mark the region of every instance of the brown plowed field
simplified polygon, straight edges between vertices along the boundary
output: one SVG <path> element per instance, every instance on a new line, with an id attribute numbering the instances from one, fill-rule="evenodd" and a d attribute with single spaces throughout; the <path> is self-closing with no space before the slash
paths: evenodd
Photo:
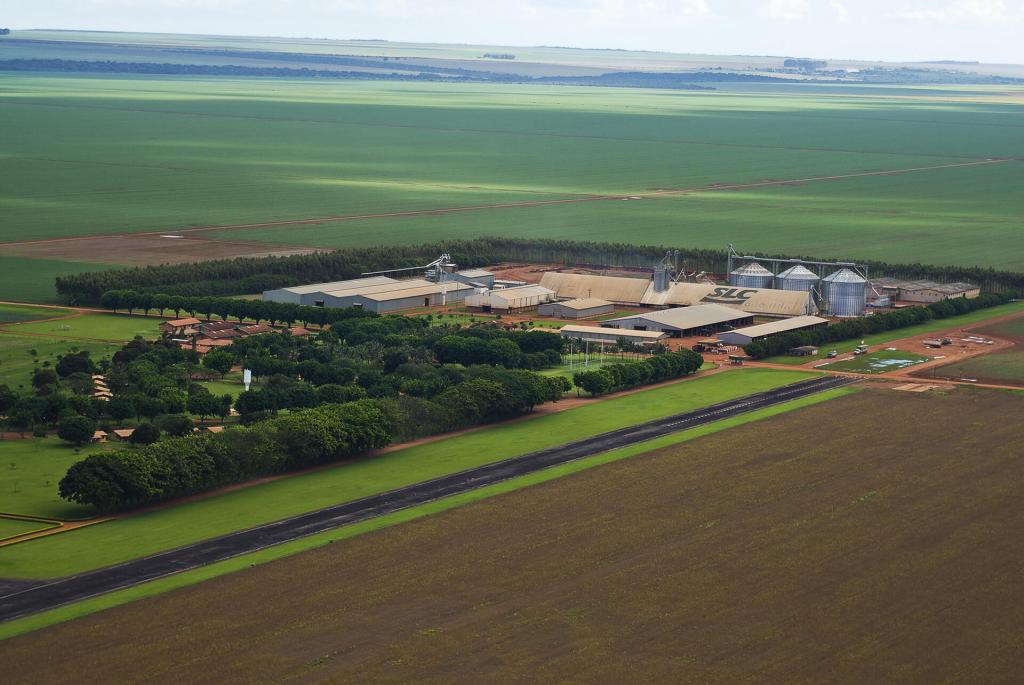
<path id="1" fill-rule="evenodd" d="M 595 682 L 851 682 L 1015 682 L 1024 667 L 1024 561 L 1018 542 L 1024 522 L 1024 441 L 1012 417 L 1024 412 L 1024 396 L 962 389 L 945 394 L 867 391 L 387 529 L 4 642 L 5 682 L 333 682 L 372 683 Z"/>
<path id="2" fill-rule="evenodd" d="M 109 264 L 142 265 L 171 264 L 243 257 L 283 256 L 313 253 L 314 249 L 290 247 L 277 247 L 263 243 L 255 243 L 240 241 L 212 240 L 183 235 L 174 239 L 155 234 L 140 235 L 107 236 L 46 240 L 5 245 L 5 251 L 10 255 L 32 258 L 66 260 Z M 181 235 L 170 230 L 166 235 Z"/>

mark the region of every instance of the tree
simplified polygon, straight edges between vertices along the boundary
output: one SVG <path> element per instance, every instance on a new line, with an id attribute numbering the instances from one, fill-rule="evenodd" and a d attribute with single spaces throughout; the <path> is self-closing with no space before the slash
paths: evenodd
<path id="1" fill-rule="evenodd" d="M 56 373 L 61 377 L 65 378 L 75 373 L 83 373 L 92 374 L 95 369 L 95 365 L 90 358 L 89 351 L 84 350 L 77 353 L 71 353 L 60 356 L 55 367 Z"/>
<path id="2" fill-rule="evenodd" d="M 17 399 L 17 394 L 13 391 L 5 384 L 0 384 L 0 414 L 6 414 L 14 405 Z"/>
<path id="3" fill-rule="evenodd" d="M 216 414 L 220 406 L 218 399 L 213 395 L 205 387 L 196 385 L 191 389 L 187 403 L 188 411 L 199 416 L 201 422 L 205 422 L 205 417 Z"/>
<path id="4" fill-rule="evenodd" d="M 58 429 L 58 437 L 74 445 L 79 446 L 87 444 L 91 441 L 96 430 L 97 425 L 95 420 L 81 415 L 72 415 L 64 418 L 60 421 Z"/>
<path id="5" fill-rule="evenodd" d="M 203 358 L 202 366 L 217 372 L 221 375 L 227 374 L 233 367 L 235 363 L 235 359 L 233 355 L 225 350 L 218 349 L 210 352 Z"/>
<path id="6" fill-rule="evenodd" d="M 613 376 L 607 371 L 603 369 L 599 369 L 594 371 L 585 371 L 574 374 L 573 381 L 575 385 L 592 395 L 599 395 L 604 394 L 610 391 L 614 388 L 615 384 Z"/>
<path id="7" fill-rule="evenodd" d="M 184 415 L 175 413 L 166 415 L 158 418 L 156 424 L 162 431 L 173 437 L 180 437 L 192 433 L 193 427 L 192 419 Z"/>
<path id="8" fill-rule="evenodd" d="M 114 420 L 122 421 L 136 415 L 136 407 L 131 397 L 125 395 L 115 394 L 107 404 L 107 412 Z"/>
<path id="9" fill-rule="evenodd" d="M 49 392 L 53 386 L 57 384 L 59 380 L 56 371 L 50 368 L 38 368 L 33 372 L 32 381 L 32 386 L 41 392 Z"/>
<path id="10" fill-rule="evenodd" d="M 152 423 L 146 422 L 138 425 L 134 430 L 129 438 L 130 443 L 140 445 L 147 445 L 156 442 L 160 437 L 160 429 Z"/>

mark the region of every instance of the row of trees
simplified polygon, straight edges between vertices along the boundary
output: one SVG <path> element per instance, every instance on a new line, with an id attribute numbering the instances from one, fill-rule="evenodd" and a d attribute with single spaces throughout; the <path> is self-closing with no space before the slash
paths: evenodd
<path id="1" fill-rule="evenodd" d="M 110 290 L 130 290 L 171 295 L 212 295 L 243 294 L 293 284 L 354 278 L 365 272 L 415 266 L 427 263 L 446 250 L 461 267 L 474 267 L 506 261 L 521 261 L 611 265 L 647 268 L 659 260 L 670 247 L 560 240 L 504 238 L 493 237 L 418 246 L 355 248 L 284 257 L 242 258 L 186 264 L 140 267 L 63 276 L 57 279 L 57 292 L 70 304 L 98 305 L 103 294 Z M 891 263 L 869 260 L 856 260 L 867 265 L 874 274 L 910 279 L 931 279 L 942 282 L 967 281 L 978 284 L 985 290 L 1019 296 L 1024 295 L 1024 274 L 987 268 Z M 726 270 L 725 250 L 678 248 L 686 270 L 722 273 Z M 819 260 L 821 256 L 785 254 L 765 256 Z"/>
<path id="2" fill-rule="evenodd" d="M 984 294 L 976 298 L 969 299 L 961 298 L 933 303 L 925 307 L 914 307 L 845 321 L 825 327 L 806 331 L 796 331 L 753 342 L 744 347 L 745 353 L 756 360 L 785 353 L 794 348 L 807 345 L 816 346 L 861 338 L 868 335 L 907 327 L 923 323 L 933 319 L 941 319 L 1006 303 L 1008 296 L 997 294 Z"/>
<path id="3" fill-rule="evenodd" d="M 645 360 L 607 365 L 599 369 L 582 371 L 574 373 L 573 384 L 592 395 L 599 395 L 614 391 L 677 378 L 695 373 L 703 364 L 703 356 L 686 348 L 673 352 L 657 354 Z"/>
<path id="4" fill-rule="evenodd" d="M 205 434 L 166 439 L 142 448 L 121 450 L 93 455 L 73 465 L 59 484 L 60 496 L 68 500 L 93 506 L 100 512 L 120 511 L 198 492 L 232 483 L 342 459 L 388 444 L 391 438 L 388 416 L 371 402 L 361 401 L 338 405 L 328 405 L 283 416 L 251 426 L 234 428 L 219 434 Z"/>
<path id="5" fill-rule="evenodd" d="M 207 319 L 217 316 L 226 320 L 233 317 L 240 321 L 247 320 L 292 325 L 297 322 L 305 324 L 328 325 L 347 319 L 371 316 L 375 314 L 358 308 L 330 308 L 303 306 L 295 304 L 255 300 L 247 300 L 228 297 L 171 295 L 130 290 L 108 291 L 101 296 L 99 305 L 116 311 L 123 310 L 131 314 L 138 310 L 144 313 L 156 312 L 162 315 L 172 311 L 177 318 L 184 312 L 194 317 L 201 315 Z"/>

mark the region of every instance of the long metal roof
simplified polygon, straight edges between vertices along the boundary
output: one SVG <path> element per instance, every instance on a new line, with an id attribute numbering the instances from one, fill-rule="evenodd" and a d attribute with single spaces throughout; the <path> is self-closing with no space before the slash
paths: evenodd
<path id="1" fill-rule="evenodd" d="M 572 299 L 587 298 L 596 298 L 618 303 L 639 304 L 652 283 L 649 278 L 633 278 L 552 272 L 547 272 L 543 276 L 539 284 L 554 291 L 559 297 Z"/>
<path id="2" fill-rule="evenodd" d="M 306 285 L 281 288 L 280 290 L 296 294 L 309 294 L 317 292 L 324 292 L 334 290 L 355 288 L 394 282 L 396 279 L 384 276 L 372 277 L 331 282 L 318 283 Z"/>
<path id="3" fill-rule="evenodd" d="M 558 305 L 574 310 L 584 310 L 592 308 L 610 306 L 612 303 L 606 300 L 595 298 L 583 298 L 557 302 Z"/>
<path id="4" fill-rule="evenodd" d="M 613 335 L 616 337 L 631 338 L 637 338 L 653 340 L 661 339 L 667 337 L 667 333 L 652 331 L 641 331 L 603 327 L 575 325 L 567 325 L 558 330 L 563 334 L 598 335 L 606 336 Z"/>
<path id="5" fill-rule="evenodd" d="M 614 325 L 618 322 L 641 319 L 684 330 L 704 327 L 744 319 L 750 319 L 753 315 L 733 308 L 714 304 L 705 304 L 696 306 L 676 308 L 635 314 L 605 321 L 606 324 Z"/>
<path id="6" fill-rule="evenodd" d="M 443 288 L 441 284 L 429 283 L 422 285 L 401 289 L 395 289 L 379 292 L 359 292 L 354 295 L 376 302 L 398 300 L 410 297 L 416 297 L 434 294 L 439 294 L 443 291 L 449 294 L 457 292 L 472 291 L 473 287 L 466 284 L 447 282 Z"/>
<path id="7" fill-rule="evenodd" d="M 753 338 L 776 334 L 807 327 L 829 323 L 826 319 L 815 316 L 808 315 L 790 318 L 737 329 L 730 332 Z"/>
<path id="8" fill-rule="evenodd" d="M 396 280 L 392 279 L 390 282 L 347 288 L 343 288 L 321 291 L 324 295 L 335 297 L 346 297 L 358 295 L 365 295 L 379 293 L 422 287 L 429 285 L 435 285 L 431 282 L 424 279 L 416 279 Z"/>

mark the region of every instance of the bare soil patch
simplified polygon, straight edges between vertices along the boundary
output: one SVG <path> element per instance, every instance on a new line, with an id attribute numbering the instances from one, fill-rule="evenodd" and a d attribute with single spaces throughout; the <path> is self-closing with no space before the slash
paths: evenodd
<path id="1" fill-rule="evenodd" d="M 172 264 L 244 257 L 286 256 L 297 254 L 307 254 L 317 251 L 309 248 L 278 247 L 264 243 L 216 240 L 185 235 L 174 238 L 151 234 L 134 236 L 98 237 L 63 239 L 12 244 L 4 247 L 11 255 L 31 258 L 64 260 L 110 264 L 143 265 Z M 180 235 L 169 231 L 168 236 Z"/>
<path id="2" fill-rule="evenodd" d="M 1013 682 L 1023 666 L 1024 576 L 1017 540 L 1024 521 L 1024 445 L 1017 426 L 1004 418 L 1024 411 L 1024 398 L 1001 392 L 900 393 L 870 390 L 388 529 L 10 640 L 4 644 L 7 682 L 101 682 L 290 681 L 313 682 Z"/>

